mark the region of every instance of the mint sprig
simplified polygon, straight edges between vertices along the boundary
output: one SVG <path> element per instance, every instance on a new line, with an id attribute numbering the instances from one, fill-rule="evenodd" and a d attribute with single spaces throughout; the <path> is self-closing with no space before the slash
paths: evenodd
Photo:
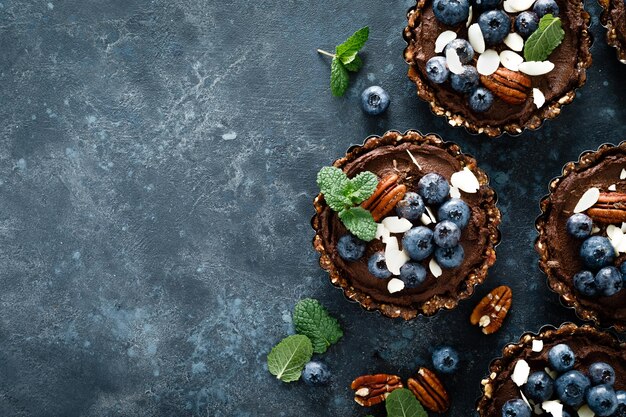
<path id="1" fill-rule="evenodd" d="M 411 391 L 404 388 L 393 390 L 386 399 L 386 404 L 385 405 L 387 413 L 387 417 L 428 417 L 427 413 Z"/>
<path id="2" fill-rule="evenodd" d="M 560 45 L 563 40 L 565 35 L 560 18 L 555 17 L 551 14 L 546 14 L 540 19 L 538 29 L 530 35 L 524 46 L 524 57 L 526 61 L 545 61 L 555 48 Z"/>
<path id="3" fill-rule="evenodd" d="M 327 348 L 338 341 L 343 336 L 343 332 L 337 320 L 329 314 L 327 310 L 316 300 L 312 299 L 304 299 L 297 303 L 294 310 L 293 319 L 294 325 L 297 333 L 307 336 L 311 340 L 314 352 L 319 354 L 326 352 Z"/>
<path id="4" fill-rule="evenodd" d="M 334 54 L 320 49 L 317 49 L 318 53 L 332 57 L 330 84 L 332 94 L 339 97 L 344 95 L 349 85 L 349 72 L 357 72 L 362 68 L 363 62 L 357 53 L 363 48 L 369 37 L 369 27 L 365 26 L 357 31 L 341 44 L 336 46 Z"/>
<path id="5" fill-rule="evenodd" d="M 284 339 L 275 346 L 270 352 L 267 357 L 267 363 L 269 372 L 274 375 L 283 382 L 292 382 L 298 380 L 306 363 L 310 361 L 313 353 L 312 343 L 308 337 L 303 335 L 292 335 Z"/>

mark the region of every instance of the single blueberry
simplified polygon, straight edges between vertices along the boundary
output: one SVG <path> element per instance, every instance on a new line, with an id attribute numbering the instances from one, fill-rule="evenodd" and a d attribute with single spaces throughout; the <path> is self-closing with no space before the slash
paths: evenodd
<path id="1" fill-rule="evenodd" d="M 625 275 L 624 279 L 626 280 L 626 262 L 623 262 L 620 266 L 620 272 L 624 275 Z"/>
<path id="2" fill-rule="evenodd" d="M 524 38 L 528 38 L 538 28 L 539 18 L 536 13 L 529 11 L 524 11 L 517 16 L 515 20 L 514 25 L 516 32 Z"/>
<path id="3" fill-rule="evenodd" d="M 626 391 L 622 390 L 618 390 L 620 391 L 616 391 L 616 396 L 618 404 L 626 406 Z"/>
<path id="4" fill-rule="evenodd" d="M 487 89 L 483 87 L 478 87 L 470 94 L 468 99 L 469 105 L 471 110 L 477 112 L 484 112 L 488 110 L 493 104 L 494 98 L 493 94 Z"/>
<path id="5" fill-rule="evenodd" d="M 425 211 L 425 206 L 423 200 L 420 195 L 414 192 L 407 192 L 404 197 L 401 201 L 397 203 L 396 208 L 396 212 L 399 217 L 405 218 L 409 220 L 418 220 Z"/>
<path id="6" fill-rule="evenodd" d="M 552 397 L 554 389 L 554 383 L 551 377 L 544 371 L 538 371 L 529 375 L 527 382 L 523 387 L 523 391 L 526 396 L 536 402 L 542 402 L 548 400 Z"/>
<path id="7" fill-rule="evenodd" d="M 615 256 L 615 251 L 608 238 L 601 236 L 591 236 L 582 243 L 580 250 L 580 255 L 585 265 L 592 270 L 598 270 L 613 263 Z"/>
<path id="8" fill-rule="evenodd" d="M 592 364 L 589 368 L 589 374 L 591 381 L 593 385 L 597 385 L 604 384 L 613 385 L 615 381 L 615 372 L 612 366 L 604 362 L 597 362 Z"/>
<path id="9" fill-rule="evenodd" d="M 458 369 L 459 363 L 459 356 L 456 350 L 451 347 L 447 346 L 443 346 L 435 349 L 432 355 L 432 360 L 434 368 L 441 373 L 450 374 L 454 373 Z"/>
<path id="10" fill-rule="evenodd" d="M 481 11 L 493 9 L 497 8 L 501 4 L 502 0 L 471 0 L 471 4 L 473 7 L 474 13 L 477 11 Z"/>
<path id="11" fill-rule="evenodd" d="M 435 251 L 435 260 L 442 268 L 451 269 L 455 268 L 461 265 L 464 258 L 464 249 L 460 244 L 455 247 L 449 248 L 444 248 L 438 247 Z"/>
<path id="12" fill-rule="evenodd" d="M 618 408 L 618 401 L 615 392 L 611 386 L 607 385 L 599 385 L 589 389 L 586 396 L 587 405 L 594 412 L 596 416 L 603 417 L 611 416 Z"/>
<path id="13" fill-rule="evenodd" d="M 552 14 L 553 17 L 557 17 L 559 14 L 559 8 L 555 0 L 538 0 L 534 3 L 533 10 L 540 18 L 547 14 Z"/>
<path id="14" fill-rule="evenodd" d="M 578 371 L 570 370 L 558 377 L 555 382 L 555 387 L 557 395 L 561 402 L 569 406 L 576 408 L 582 405 L 585 399 L 585 395 L 591 384 L 589 380 L 585 375 Z"/>
<path id="15" fill-rule="evenodd" d="M 390 103 L 390 98 L 386 91 L 382 88 L 378 86 L 371 86 L 364 90 L 361 95 L 361 107 L 366 114 L 373 116 L 378 115 L 386 111 Z"/>
<path id="16" fill-rule="evenodd" d="M 404 283 L 406 288 L 415 288 L 421 285 L 426 279 L 427 273 L 425 268 L 421 264 L 413 262 L 406 262 L 400 269 L 400 278 Z"/>
<path id="17" fill-rule="evenodd" d="M 419 226 L 406 231 L 402 240 L 402 246 L 404 250 L 406 250 L 410 258 L 416 261 L 420 261 L 429 257 L 434 252 L 433 236 L 433 232 L 429 229 L 423 226 Z"/>
<path id="18" fill-rule="evenodd" d="M 359 259 L 364 255 L 366 248 L 366 242 L 365 242 L 350 234 L 348 234 L 339 238 L 337 245 L 337 249 L 339 256 L 343 259 L 347 261 L 355 261 Z"/>
<path id="19" fill-rule="evenodd" d="M 560 372 L 564 372 L 573 369 L 575 361 L 575 354 L 569 346 L 565 344 L 558 344 L 551 348 L 548 354 L 548 359 L 551 366 L 555 371 Z"/>
<path id="20" fill-rule="evenodd" d="M 510 18 L 507 13 L 501 10 L 492 10 L 481 14 L 478 19 L 478 23 L 484 38 L 486 45 L 496 45 L 502 42 L 509 33 L 511 24 Z"/>
<path id="21" fill-rule="evenodd" d="M 463 65 L 463 72 L 460 74 L 451 73 L 450 77 L 451 87 L 456 91 L 462 93 L 469 93 L 479 85 L 479 75 L 475 67 L 470 65 Z"/>
<path id="22" fill-rule="evenodd" d="M 426 73 L 429 80 L 436 84 L 440 84 L 448 80 L 450 72 L 447 66 L 447 62 L 445 57 L 441 56 L 435 56 L 427 61 L 426 66 Z"/>
<path id="23" fill-rule="evenodd" d="M 576 213 L 569 217 L 566 224 L 567 230 L 569 234 L 577 238 L 584 238 L 588 237 L 591 233 L 592 228 L 593 224 L 592 219 L 588 216 L 584 214 L 580 213 Z"/>
<path id="24" fill-rule="evenodd" d="M 587 271 L 580 271 L 574 275 L 573 279 L 574 287 L 583 295 L 589 297 L 595 297 L 599 294 L 599 290 L 594 276 L 591 272 Z"/>
<path id="25" fill-rule="evenodd" d="M 471 212 L 469 206 L 463 200 L 456 198 L 452 198 L 444 203 L 438 210 L 438 217 L 440 221 L 444 220 L 448 220 L 456 224 L 461 229 L 465 228 L 469 222 Z"/>
<path id="26" fill-rule="evenodd" d="M 446 25 L 453 26 L 466 21 L 469 15 L 469 9 L 470 5 L 468 0 L 433 0 L 433 12 L 437 20 Z"/>
<path id="27" fill-rule="evenodd" d="M 620 390 L 621 391 L 616 391 L 616 396 L 618 404 L 617 410 L 616 411 L 612 417 L 626 417 L 626 391 Z"/>
<path id="28" fill-rule="evenodd" d="M 608 266 L 603 268 L 599 270 L 595 277 L 595 281 L 599 291 L 603 296 L 609 297 L 614 295 L 622 289 L 623 285 L 623 280 L 621 272 L 616 268 L 612 266 Z"/>
<path id="29" fill-rule="evenodd" d="M 462 64 L 467 64 L 471 61 L 474 56 L 474 50 L 470 43 L 466 40 L 457 38 L 447 44 L 444 50 L 444 55 L 445 53 L 447 57 L 447 51 L 450 49 L 454 49 Z"/>
<path id="30" fill-rule="evenodd" d="M 513 399 L 515 400 L 510 400 L 505 403 L 502 408 L 502 417 L 531 417 L 531 410 L 529 406 L 523 400 L 519 399 Z"/>
<path id="31" fill-rule="evenodd" d="M 382 279 L 386 279 L 391 277 L 392 273 L 387 269 L 385 257 L 383 252 L 375 252 L 369 259 L 368 264 L 368 268 L 371 274 L 378 278 Z"/>
<path id="32" fill-rule="evenodd" d="M 309 361 L 305 366 L 302 375 L 303 380 L 307 385 L 314 386 L 322 386 L 327 384 L 330 382 L 331 374 L 330 370 L 326 364 L 320 362 L 314 361 Z"/>
<path id="33" fill-rule="evenodd" d="M 448 220 L 444 220 L 436 224 L 433 234 L 433 239 L 436 245 L 441 248 L 451 248 L 457 245 L 460 239 L 461 235 L 461 231 L 459 227 L 454 223 Z"/>
<path id="34" fill-rule="evenodd" d="M 418 192 L 424 199 L 426 204 L 440 204 L 448 197 L 450 186 L 444 177 L 435 173 L 428 173 L 419 180 L 418 185 Z"/>

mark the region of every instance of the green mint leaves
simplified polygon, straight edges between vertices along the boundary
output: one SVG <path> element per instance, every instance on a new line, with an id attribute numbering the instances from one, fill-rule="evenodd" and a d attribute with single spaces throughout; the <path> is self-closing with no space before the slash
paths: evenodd
<path id="1" fill-rule="evenodd" d="M 306 364 L 311 359 L 313 352 L 312 344 L 308 337 L 301 335 L 293 335 L 284 339 L 273 348 L 267 357 L 268 370 L 279 379 L 284 382 L 290 382 L 297 381 L 300 377 L 303 369 Z"/>
<path id="2" fill-rule="evenodd" d="M 564 32 L 560 18 L 555 17 L 551 14 L 545 14 L 540 20 L 538 29 L 530 35 L 524 46 L 524 57 L 526 61 L 545 61 L 555 48 L 560 45 L 564 37 Z"/>
<path id="3" fill-rule="evenodd" d="M 357 53 L 363 48 L 369 37 L 369 27 L 366 26 L 358 30 L 343 43 L 337 46 L 334 54 L 318 49 L 318 52 L 332 57 L 330 84 L 332 94 L 338 97 L 344 95 L 349 85 L 349 72 L 357 72 L 362 68 L 363 62 Z"/>
<path id="4" fill-rule="evenodd" d="M 311 340 L 314 353 L 325 353 L 329 346 L 335 343 L 343 336 L 343 332 L 337 320 L 331 316 L 328 312 L 317 300 L 311 299 L 304 299 L 295 305 L 293 320 L 297 334 L 306 335 Z"/>
<path id="5" fill-rule="evenodd" d="M 407 389 L 402 388 L 392 391 L 386 399 L 385 404 L 387 413 L 387 417 L 428 417 L 426 412 L 413 393 Z"/>
<path id="6" fill-rule="evenodd" d="M 317 183 L 327 203 L 332 210 L 337 212 L 342 222 L 349 231 L 359 238 L 365 241 L 374 240 L 377 226 L 370 212 L 360 207 L 355 207 L 373 194 L 378 184 L 376 175 L 368 171 L 362 172 L 350 180 L 341 169 L 334 167 L 323 167 L 317 175 Z"/>

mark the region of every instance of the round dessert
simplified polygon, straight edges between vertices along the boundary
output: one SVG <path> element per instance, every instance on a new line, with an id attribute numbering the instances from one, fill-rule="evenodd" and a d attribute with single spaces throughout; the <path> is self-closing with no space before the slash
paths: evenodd
<path id="1" fill-rule="evenodd" d="M 496 258 L 494 248 L 499 240 L 500 213 L 496 206 L 496 193 L 489 187 L 487 175 L 477 167 L 475 159 L 462 153 L 456 144 L 444 142 L 437 136 L 410 131 L 403 134 L 391 131 L 383 135 L 368 138 L 363 145 L 351 147 L 346 156 L 335 161 L 332 167 L 324 167 L 317 176 L 321 192 L 314 201 L 316 213 L 311 222 L 316 234 L 313 243 L 320 256 L 320 266 L 329 272 L 332 284 L 343 289 L 345 295 L 370 310 L 378 310 L 387 316 L 411 319 L 419 314 L 432 315 L 442 308 L 450 309 L 473 293 L 474 285 L 482 282 Z"/>
<path id="2" fill-rule="evenodd" d="M 626 349 L 626 345 L 608 333 L 601 332 L 590 326 L 579 327 L 568 322 L 558 329 L 544 328 L 539 334 L 525 333 L 517 344 L 509 344 L 504 348 L 502 357 L 493 361 L 490 366 L 490 375 L 482 381 L 483 395 L 476 406 L 480 417 L 500 417 L 505 416 L 526 417 L 542 415 L 556 417 L 601 416 L 621 417 L 626 415 Z"/>
<path id="3" fill-rule="evenodd" d="M 618 58 L 622 63 L 626 64 L 626 3 L 622 0 L 599 0 L 600 5 L 603 7 L 603 11 L 601 15 L 601 21 L 607 30 L 607 43 L 611 46 L 616 48 L 617 52 Z"/>
<path id="4" fill-rule="evenodd" d="M 575 99 L 575 90 L 586 82 L 586 69 L 591 65 L 590 38 L 588 31 L 589 17 L 580 0 L 418 0 L 416 6 L 408 11 L 408 25 L 403 32 L 407 45 L 404 54 L 405 61 L 409 64 L 408 76 L 417 86 L 418 96 L 429 103 L 432 111 L 439 116 L 446 116 L 451 126 L 463 126 L 472 133 L 483 133 L 493 138 L 503 133 L 520 134 L 525 128 L 538 129 L 544 120 L 556 117 L 561 112 L 561 107 Z"/>
<path id="5" fill-rule="evenodd" d="M 626 141 L 617 146 L 604 145 L 595 152 L 585 152 L 576 163 L 571 162 L 565 165 L 562 176 L 551 181 L 549 188 L 550 194 L 541 201 L 542 214 L 535 223 L 539 234 L 535 246 L 540 255 L 540 267 L 547 274 L 550 287 L 559 294 L 566 305 L 574 307 L 579 316 L 605 326 L 612 326 L 621 331 L 626 330 L 626 292 L 624 288 L 624 273 L 626 269 L 626 197 Z"/>

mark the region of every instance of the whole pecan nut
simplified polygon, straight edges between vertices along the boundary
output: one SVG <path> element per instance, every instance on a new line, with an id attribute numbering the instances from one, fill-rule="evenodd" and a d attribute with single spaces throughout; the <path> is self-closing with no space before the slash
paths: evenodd
<path id="1" fill-rule="evenodd" d="M 474 309 L 470 318 L 470 322 L 474 325 L 480 325 L 484 334 L 491 334 L 500 329 L 507 314 L 510 309 L 512 302 L 512 290 L 507 286 L 501 286 L 496 288 L 484 297 Z"/>
<path id="2" fill-rule="evenodd" d="M 398 174 L 389 174 L 379 181 L 379 182 L 374 193 L 368 199 L 361 203 L 361 207 L 370 211 L 373 217 L 376 222 L 380 221 L 386 215 L 393 210 L 397 203 L 403 199 L 407 190 L 405 185 L 401 184 L 398 184 Z"/>
<path id="3" fill-rule="evenodd" d="M 495 73 L 487 76 L 481 75 L 480 77 L 482 84 L 502 100 L 509 104 L 517 105 L 525 102 L 528 98 L 531 85 L 531 79 L 526 75 L 520 72 L 510 70 L 500 66 Z"/>
<path id="4" fill-rule="evenodd" d="M 615 192 L 610 193 L 600 193 L 598 200 L 592 207 L 587 210 L 587 214 L 595 221 L 600 223 L 611 224 L 626 222 L 626 194 Z"/>
<path id="5" fill-rule="evenodd" d="M 361 406 L 369 407 L 383 402 L 393 390 L 404 387 L 399 376 L 387 374 L 375 374 L 373 375 L 366 375 L 356 378 L 351 385 L 351 389 L 355 390 L 355 395 L 354 400 Z"/>
<path id="6" fill-rule="evenodd" d="M 415 378 L 409 378 L 407 384 L 409 389 L 417 398 L 422 405 L 427 409 L 436 413 L 442 413 L 448 410 L 450 403 L 449 396 L 442 383 L 433 372 L 426 368 L 420 367 Z"/>

